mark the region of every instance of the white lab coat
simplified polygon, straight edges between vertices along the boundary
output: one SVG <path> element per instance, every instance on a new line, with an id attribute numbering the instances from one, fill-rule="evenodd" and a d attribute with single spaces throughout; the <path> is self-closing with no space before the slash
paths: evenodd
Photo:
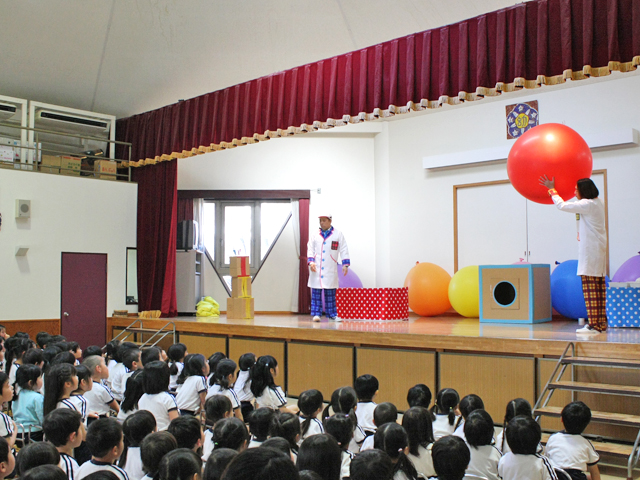
<path id="1" fill-rule="evenodd" d="M 583 199 L 569 202 L 565 202 L 559 195 L 553 195 L 552 199 L 559 210 L 577 214 L 579 249 L 577 275 L 600 277 L 605 276 L 606 266 L 606 255 L 607 241 L 605 225 L 605 216 L 604 205 L 601 199 Z"/>
<path id="2" fill-rule="evenodd" d="M 320 231 L 316 234 L 311 236 L 308 243 L 307 257 L 309 262 L 313 261 L 316 265 L 317 271 L 313 273 L 310 269 L 308 284 L 309 288 L 322 289 L 335 289 L 339 287 L 338 267 L 340 258 L 342 261 L 349 260 L 349 254 L 346 241 L 342 233 L 334 227 L 330 235 L 325 240 Z"/>

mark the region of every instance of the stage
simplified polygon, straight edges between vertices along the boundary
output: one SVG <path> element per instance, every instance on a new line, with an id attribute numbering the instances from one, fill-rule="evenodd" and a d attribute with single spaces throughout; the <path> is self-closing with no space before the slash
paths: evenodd
<path id="1" fill-rule="evenodd" d="M 317 388 L 328 398 L 334 389 L 351 384 L 358 375 L 369 373 L 379 378 L 380 388 L 376 402 L 391 401 L 401 410 L 406 409 L 406 391 L 417 383 L 424 383 L 434 391 L 446 387 L 456 388 L 461 396 L 471 393 L 479 394 L 496 423 L 501 423 L 506 403 L 514 398 L 522 397 L 534 404 L 555 366 L 558 358 L 572 341 L 577 355 L 587 357 L 640 359 L 640 329 L 618 328 L 596 335 L 577 335 L 578 322 L 564 319 L 533 325 L 479 324 L 478 319 L 468 319 L 452 315 L 427 318 L 412 317 L 409 321 L 356 321 L 330 322 L 324 318 L 315 324 L 308 315 L 282 314 L 257 314 L 254 320 L 229 320 L 223 315 L 219 318 L 182 317 L 170 319 L 144 319 L 144 328 L 160 328 L 168 322 L 175 322 L 179 341 L 186 344 L 190 353 L 203 353 L 206 357 L 219 350 L 236 361 L 242 353 L 271 354 L 279 361 L 279 375 L 276 380 L 293 398 L 308 388 Z M 594 381 L 601 377 L 608 383 L 640 385 L 640 377 L 635 370 L 619 368 L 575 367 L 573 373 L 577 381 Z M 585 401 L 592 409 L 634 414 L 637 410 L 637 399 L 627 397 L 616 399 L 588 393 L 577 393 L 573 397 Z M 590 433 L 623 440 L 634 439 L 638 430 L 608 425 L 593 425 Z M 114 336 L 135 319 L 130 317 L 113 317 L 108 319 L 108 337 Z M 560 407 L 572 400 L 571 392 L 557 392 L 551 403 Z M 556 419 L 544 419 L 542 428 L 559 429 L 561 424 Z M 166 349 L 171 341 L 160 343 Z"/>

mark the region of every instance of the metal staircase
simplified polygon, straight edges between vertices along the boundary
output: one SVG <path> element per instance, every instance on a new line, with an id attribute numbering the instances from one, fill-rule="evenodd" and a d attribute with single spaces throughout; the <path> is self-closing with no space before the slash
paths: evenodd
<path id="1" fill-rule="evenodd" d="M 538 421 L 541 416 L 560 417 L 563 408 L 548 406 L 550 400 L 555 390 L 565 390 L 573 392 L 587 392 L 608 395 L 640 397 L 640 386 L 635 386 L 580 382 L 574 381 L 575 371 L 573 367 L 578 366 L 612 367 L 621 368 L 640 369 L 640 360 L 583 357 L 575 356 L 575 344 L 571 341 L 565 349 L 534 407 L 534 415 Z M 636 428 L 638 432 L 633 446 L 619 443 L 591 441 L 597 452 L 619 457 L 627 458 L 627 480 L 632 480 L 632 473 L 640 458 L 640 416 L 608 412 L 592 411 L 592 422 Z M 562 379 L 568 367 L 570 367 L 570 381 Z M 549 435 L 543 435 L 543 444 L 547 440 Z"/>
<path id="2" fill-rule="evenodd" d="M 140 348 L 155 346 L 165 338 L 170 335 L 172 336 L 172 343 L 177 343 L 175 322 L 167 322 L 164 326 L 159 329 L 153 328 L 145 328 L 143 324 L 143 319 L 137 318 L 121 332 L 111 340 L 129 341 L 140 346 Z M 133 339 L 128 339 L 133 335 Z M 145 335 L 149 338 L 144 339 Z"/>

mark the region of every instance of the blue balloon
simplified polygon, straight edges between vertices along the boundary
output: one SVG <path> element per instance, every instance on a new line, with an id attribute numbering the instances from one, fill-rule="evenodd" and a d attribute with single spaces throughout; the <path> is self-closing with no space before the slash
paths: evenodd
<path id="1" fill-rule="evenodd" d="M 559 313 L 566 317 L 574 319 L 583 318 L 587 318 L 587 312 L 582 287 L 582 279 L 577 274 L 578 260 L 569 260 L 559 264 L 552 273 L 550 278 L 551 286 L 551 298 L 553 308 Z M 608 286 L 609 278 L 605 276 L 605 281 Z"/>
<path id="2" fill-rule="evenodd" d="M 569 260 L 559 264 L 552 273 L 550 278 L 551 286 L 551 295 L 552 305 L 554 309 L 564 316 L 572 319 L 587 318 L 587 313 L 583 295 L 581 277 L 577 275 L 578 260 Z"/>

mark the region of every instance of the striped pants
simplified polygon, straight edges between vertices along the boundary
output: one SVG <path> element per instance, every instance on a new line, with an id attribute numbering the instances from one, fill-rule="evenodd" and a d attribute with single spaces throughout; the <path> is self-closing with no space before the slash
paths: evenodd
<path id="1" fill-rule="evenodd" d="M 324 292 L 324 311 L 329 319 L 337 316 L 336 295 L 336 289 L 318 289 L 312 288 L 311 305 L 311 316 L 322 316 L 323 310 L 322 297 Z"/>
<path id="2" fill-rule="evenodd" d="M 605 277 L 581 276 L 583 293 L 588 317 L 589 324 L 595 329 L 601 332 L 607 330 L 606 303 L 606 288 Z"/>

